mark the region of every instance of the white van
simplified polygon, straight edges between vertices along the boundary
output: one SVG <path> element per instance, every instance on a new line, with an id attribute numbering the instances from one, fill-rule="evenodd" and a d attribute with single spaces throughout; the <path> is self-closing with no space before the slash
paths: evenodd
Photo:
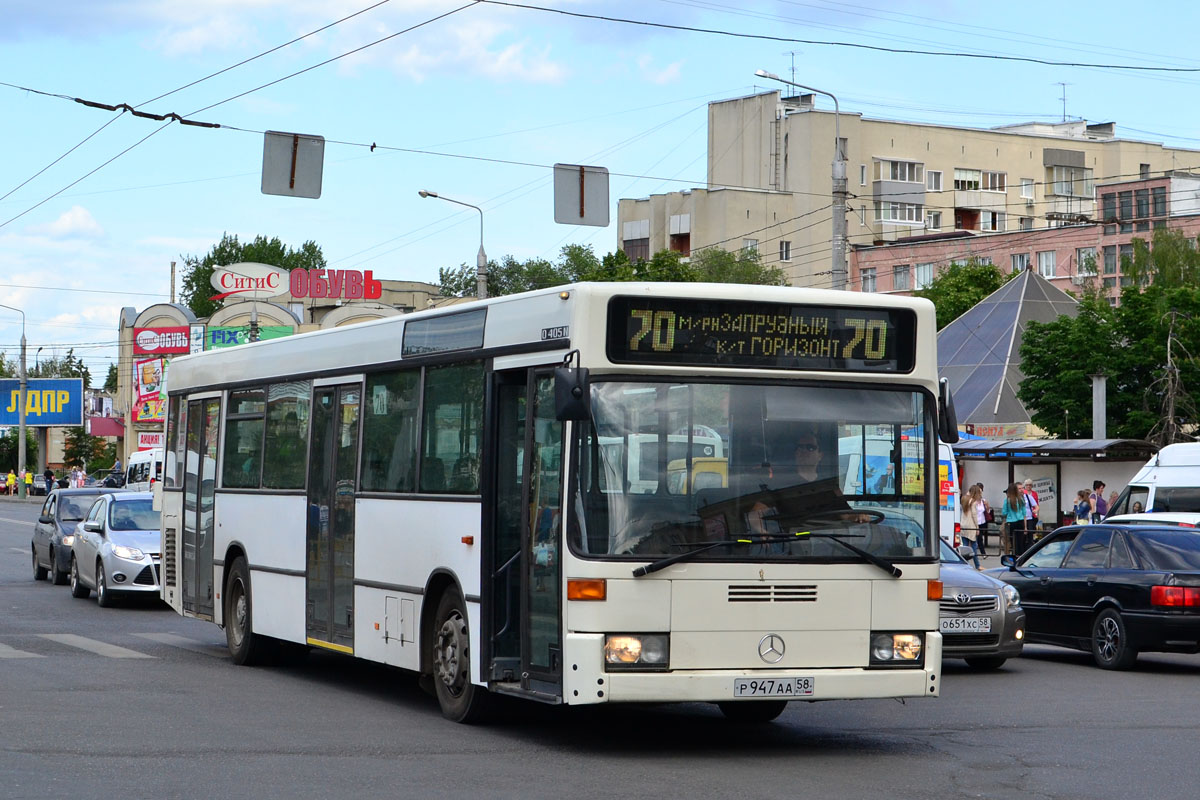
<path id="1" fill-rule="evenodd" d="M 135 491 L 150 491 L 154 483 L 162 479 L 164 450 L 160 447 L 135 452 L 130 455 L 126 467 L 125 488 Z"/>
<path id="2" fill-rule="evenodd" d="M 1200 443 L 1180 443 L 1166 446 L 1148 461 L 1131 480 L 1109 511 L 1110 515 L 1143 512 L 1200 512 Z M 1135 504 L 1140 504 L 1140 508 L 1134 508 Z"/>

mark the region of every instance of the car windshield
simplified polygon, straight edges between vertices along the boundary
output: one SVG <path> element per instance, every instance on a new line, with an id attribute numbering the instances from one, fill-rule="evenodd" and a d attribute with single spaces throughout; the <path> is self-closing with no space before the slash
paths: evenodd
<path id="1" fill-rule="evenodd" d="M 593 381 L 591 388 L 591 424 L 577 425 L 572 544 L 583 555 L 659 559 L 727 540 L 696 557 L 709 560 L 853 560 L 858 557 L 837 543 L 806 534 L 835 535 L 872 554 L 889 559 L 935 556 L 927 509 L 938 508 L 928 464 L 934 464 L 933 443 L 923 433 L 931 428 L 930 410 L 922 393 L 875 385 L 841 386 Z M 748 536 L 771 541 L 738 542 Z"/>
<path id="2" fill-rule="evenodd" d="M 1189 530 L 1156 530 L 1138 529 L 1130 538 L 1143 564 L 1155 569 L 1170 571 L 1185 571 L 1200 570 L 1200 534 Z"/>
<path id="3" fill-rule="evenodd" d="M 144 499 L 122 500 L 112 502 L 109 511 L 109 530 L 158 530 L 160 523 L 160 512 L 153 510 L 151 498 Z"/>
<path id="4" fill-rule="evenodd" d="M 966 563 L 946 542 L 939 537 L 940 547 L 940 563 L 961 564 Z"/>
<path id="5" fill-rule="evenodd" d="M 93 499 L 88 497 L 86 505 L 79 501 L 65 498 L 59 501 L 59 519 L 66 522 L 73 522 L 82 521 Z"/>

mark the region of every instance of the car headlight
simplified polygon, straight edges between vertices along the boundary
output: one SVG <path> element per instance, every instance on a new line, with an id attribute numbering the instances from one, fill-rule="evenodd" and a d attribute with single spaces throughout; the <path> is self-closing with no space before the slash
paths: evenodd
<path id="1" fill-rule="evenodd" d="M 62 544 L 65 546 L 73 546 L 74 536 L 75 535 L 72 534 L 68 535 L 64 535 L 62 539 Z"/>
<path id="2" fill-rule="evenodd" d="M 914 666 L 920 664 L 923 647 L 923 636 L 919 633 L 876 633 L 871 635 L 870 661 L 873 666 Z"/>
<path id="3" fill-rule="evenodd" d="M 635 671 L 664 670 L 669 667 L 669 634 L 610 634 L 605 637 L 604 654 L 606 670 L 631 670 Z"/>
<path id="4" fill-rule="evenodd" d="M 112 553 L 118 557 L 129 560 L 137 561 L 144 558 L 144 554 L 140 549 L 115 544 L 112 548 Z"/>
<path id="5" fill-rule="evenodd" d="M 1018 608 L 1020 604 L 1020 598 L 1019 591 L 1013 586 L 1009 584 L 1005 584 L 1002 590 L 1003 595 L 1006 601 L 1006 605 L 1007 609 L 1012 610 Z"/>

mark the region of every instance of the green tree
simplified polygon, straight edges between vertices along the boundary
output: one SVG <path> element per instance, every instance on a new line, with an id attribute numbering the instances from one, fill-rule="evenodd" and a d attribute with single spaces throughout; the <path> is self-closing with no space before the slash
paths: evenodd
<path id="1" fill-rule="evenodd" d="M 103 438 L 88 434 L 81 425 L 67 429 L 64 445 L 64 458 L 66 466 L 73 466 L 90 467 L 95 462 L 99 462 L 103 457 L 107 448 L 107 444 Z"/>
<path id="2" fill-rule="evenodd" d="M 1190 287 L 1200 285 L 1200 252 L 1196 249 L 1198 240 L 1176 229 L 1155 229 L 1150 244 L 1140 238 L 1133 238 L 1133 258 L 1122 259 L 1121 274 L 1131 279 L 1136 287 L 1152 285 L 1164 288 Z"/>
<path id="3" fill-rule="evenodd" d="M 84 364 L 81 358 L 74 355 L 73 348 L 70 348 L 65 356 L 48 358 L 39 360 L 35 366 L 27 369 L 27 376 L 40 378 L 63 377 L 78 377 L 83 379 L 84 388 L 91 388 L 91 378 L 90 371 Z"/>
<path id="4" fill-rule="evenodd" d="M 764 266 L 756 249 L 735 251 L 729 251 L 714 247 L 692 253 L 691 261 L 698 280 L 708 282 L 788 286 L 788 279 L 784 270 L 774 266 Z"/>
<path id="5" fill-rule="evenodd" d="M 931 300 L 936 308 L 937 328 L 940 330 L 1020 273 L 1005 274 L 997 267 L 973 257 L 964 262 L 952 263 L 934 277 L 926 288 L 915 290 L 913 295 Z"/>
<path id="6" fill-rule="evenodd" d="M 209 317 L 221 306 L 221 302 L 210 299 L 215 292 L 210 281 L 215 267 L 242 262 L 253 262 L 267 264 L 289 270 L 299 268 L 318 269 L 326 267 L 326 261 L 320 247 L 313 241 L 306 241 L 297 250 L 286 245 L 277 237 L 269 239 L 260 235 L 250 242 L 244 244 L 239 241 L 237 236 L 226 233 L 204 256 L 182 255 L 183 275 L 181 299 L 199 317 Z"/>
<path id="7" fill-rule="evenodd" d="M 103 388 L 105 392 L 116 393 L 118 386 L 118 369 L 116 363 L 110 363 L 105 382 Z"/>
<path id="8" fill-rule="evenodd" d="M 9 435 L 0 436 L 0 471 L 6 475 L 9 470 L 17 471 L 19 456 L 19 430 L 17 426 L 13 426 Z M 38 447 L 36 434 L 32 428 L 26 427 L 26 453 L 25 462 L 28 470 L 38 463 Z"/>

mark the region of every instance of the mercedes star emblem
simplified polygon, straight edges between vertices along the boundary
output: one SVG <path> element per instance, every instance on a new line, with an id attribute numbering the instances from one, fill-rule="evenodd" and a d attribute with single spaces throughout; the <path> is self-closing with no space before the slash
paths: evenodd
<path id="1" fill-rule="evenodd" d="M 758 653 L 760 657 L 764 662 L 773 664 L 779 662 L 784 656 L 786 647 L 783 639 L 778 635 L 773 633 L 769 633 L 760 640 L 758 647 Z"/>

